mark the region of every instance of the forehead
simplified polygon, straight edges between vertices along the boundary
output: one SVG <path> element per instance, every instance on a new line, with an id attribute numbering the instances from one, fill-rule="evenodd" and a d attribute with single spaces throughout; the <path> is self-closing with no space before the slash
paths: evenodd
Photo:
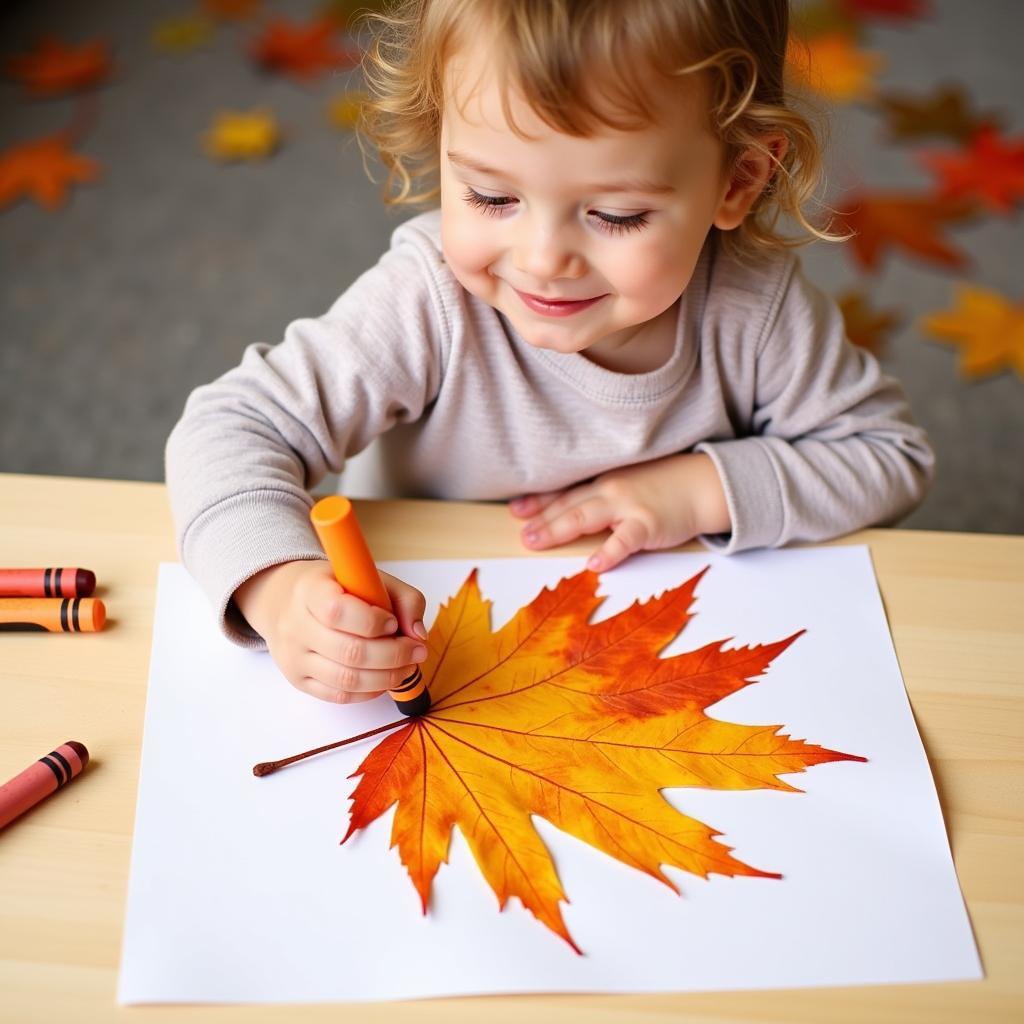
<path id="1" fill-rule="evenodd" d="M 670 149 L 683 147 L 702 134 L 711 139 L 707 124 L 706 83 L 694 74 L 671 80 L 652 74 L 644 78 L 644 98 L 652 116 L 646 117 L 636 110 L 626 108 L 621 99 L 603 88 L 598 72 L 582 84 L 592 107 L 604 115 L 586 134 L 567 132 L 550 124 L 537 104 L 525 95 L 507 61 L 501 59 L 494 46 L 466 44 L 448 55 L 443 67 L 443 122 L 446 134 L 480 138 L 513 137 L 523 143 L 588 142 L 610 149 L 640 145 Z M 571 94 L 561 102 L 572 104 Z"/>

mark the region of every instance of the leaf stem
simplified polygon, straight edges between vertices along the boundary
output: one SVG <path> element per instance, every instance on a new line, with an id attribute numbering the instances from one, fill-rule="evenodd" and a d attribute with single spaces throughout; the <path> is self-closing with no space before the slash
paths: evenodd
<path id="1" fill-rule="evenodd" d="M 261 777 L 272 773 L 279 769 L 312 756 L 371 737 L 409 723 L 410 718 L 404 718 L 393 722 L 345 739 L 309 750 L 284 759 L 256 764 L 252 769 L 254 776 Z"/>

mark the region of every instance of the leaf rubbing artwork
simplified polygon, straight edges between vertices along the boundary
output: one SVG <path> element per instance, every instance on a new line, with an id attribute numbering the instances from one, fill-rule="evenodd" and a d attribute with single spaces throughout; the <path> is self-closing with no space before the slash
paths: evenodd
<path id="1" fill-rule="evenodd" d="M 824 762 L 862 759 L 781 735 L 779 726 L 738 725 L 708 716 L 705 709 L 757 678 L 801 633 L 773 643 L 725 650 L 723 641 L 668 658 L 657 657 L 686 624 L 700 574 L 659 596 L 592 625 L 589 621 L 603 599 L 595 596 L 598 577 L 587 570 L 543 591 L 495 633 L 490 626 L 490 602 L 482 598 L 475 570 L 436 618 L 428 638 L 429 656 L 422 666 L 433 700 L 429 714 L 383 727 L 394 730 L 360 764 L 345 841 L 397 803 L 391 838 L 427 911 L 433 877 L 448 857 L 452 827 L 458 825 L 502 909 L 514 895 L 544 924 L 580 953 L 563 920 L 560 904 L 565 898 L 551 855 L 530 820 L 534 814 L 678 891 L 661 866 L 670 865 L 699 875 L 782 877 L 735 859 L 713 828 L 676 810 L 659 792 L 673 787 L 797 790 L 778 776 Z"/>

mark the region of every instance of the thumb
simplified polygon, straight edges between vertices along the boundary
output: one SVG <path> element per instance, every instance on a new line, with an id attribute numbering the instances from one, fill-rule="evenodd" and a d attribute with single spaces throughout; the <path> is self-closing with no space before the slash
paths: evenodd
<path id="1" fill-rule="evenodd" d="M 399 624 L 399 633 L 411 637 L 426 639 L 427 632 L 422 620 L 426 603 L 424 595 L 418 590 L 405 582 L 389 574 L 381 572 L 381 578 L 391 599 L 394 612 Z"/>

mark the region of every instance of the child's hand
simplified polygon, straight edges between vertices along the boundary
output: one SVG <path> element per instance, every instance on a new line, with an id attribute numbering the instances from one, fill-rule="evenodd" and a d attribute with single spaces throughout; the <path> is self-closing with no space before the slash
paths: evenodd
<path id="1" fill-rule="evenodd" d="M 420 592 L 388 574 L 381 573 L 396 614 L 377 608 L 344 591 L 325 561 L 295 561 L 268 568 L 244 583 L 234 594 L 234 601 L 253 629 L 265 639 L 272 657 L 292 685 L 320 699 L 336 703 L 353 703 L 370 699 L 400 684 L 426 656 L 426 631 L 421 621 L 426 601 Z"/>
<path id="2" fill-rule="evenodd" d="M 567 543 L 582 535 L 596 533 L 611 527 L 612 534 L 588 561 L 587 567 L 595 571 L 609 570 L 635 551 L 662 549 L 681 544 L 699 534 L 727 533 L 732 527 L 721 479 L 709 455 L 702 453 L 672 456 L 610 472 L 584 484 L 562 491 L 523 496 L 509 503 L 514 516 L 527 519 L 522 532 L 524 545 L 538 550 Z"/>

